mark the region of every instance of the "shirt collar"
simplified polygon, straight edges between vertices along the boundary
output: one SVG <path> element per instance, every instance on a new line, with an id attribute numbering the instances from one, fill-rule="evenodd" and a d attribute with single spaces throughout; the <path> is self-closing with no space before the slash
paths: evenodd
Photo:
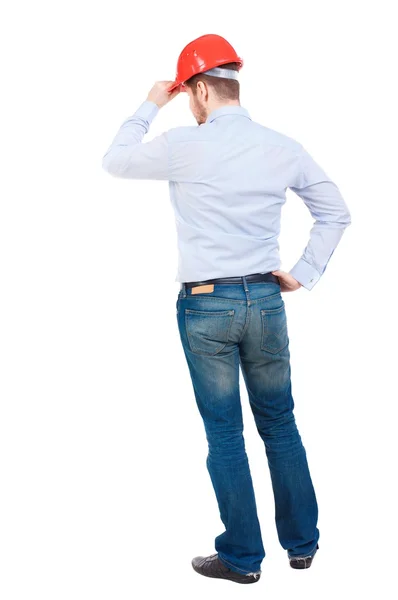
<path id="1" fill-rule="evenodd" d="M 226 105 L 212 111 L 208 116 L 205 123 L 209 123 L 220 117 L 227 115 L 236 115 L 245 117 L 251 120 L 251 118 L 247 110 L 241 106 L 237 105 Z"/>

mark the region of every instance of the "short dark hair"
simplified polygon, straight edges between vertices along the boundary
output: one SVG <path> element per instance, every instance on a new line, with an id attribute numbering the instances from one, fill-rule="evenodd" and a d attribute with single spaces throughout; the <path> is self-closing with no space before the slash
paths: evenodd
<path id="1" fill-rule="evenodd" d="M 211 87 L 220 100 L 239 100 L 240 86 L 239 80 L 216 77 L 204 74 L 196 74 L 186 81 L 184 83 L 185 86 L 190 88 L 196 96 L 197 84 L 198 81 L 202 81 Z M 217 66 L 220 68 L 229 69 L 237 71 L 239 70 L 239 63 L 233 62 Z"/>

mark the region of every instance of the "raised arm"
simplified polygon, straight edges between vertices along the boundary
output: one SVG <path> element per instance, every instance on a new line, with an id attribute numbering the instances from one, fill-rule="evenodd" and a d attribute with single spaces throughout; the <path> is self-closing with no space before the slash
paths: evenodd
<path id="1" fill-rule="evenodd" d="M 169 149 L 167 137 L 167 133 L 158 136 L 149 142 L 142 143 L 143 139 L 160 108 L 169 102 L 181 91 L 179 87 L 169 94 L 168 89 L 172 82 L 164 81 L 155 84 L 149 93 L 147 98 L 133 115 L 123 122 L 111 145 L 102 159 L 102 166 L 107 172 L 116 177 L 136 179 L 168 180 L 170 175 L 169 170 Z"/>

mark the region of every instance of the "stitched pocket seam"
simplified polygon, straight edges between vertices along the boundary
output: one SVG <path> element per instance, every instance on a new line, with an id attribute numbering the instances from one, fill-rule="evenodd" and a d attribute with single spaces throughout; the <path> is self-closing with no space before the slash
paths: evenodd
<path id="1" fill-rule="evenodd" d="M 185 324 L 188 342 L 190 348 L 192 352 L 199 355 L 208 356 L 214 356 L 223 350 L 228 343 L 231 329 L 235 312 L 235 310 L 217 311 L 203 311 L 191 309 L 185 309 Z M 188 320 L 189 314 L 198 315 L 209 315 L 214 316 L 229 316 L 229 324 L 226 333 L 227 342 L 223 342 L 221 346 L 217 348 L 216 352 L 206 352 L 202 350 L 196 348 L 189 332 Z"/>
<path id="2" fill-rule="evenodd" d="M 261 320 L 262 324 L 261 341 L 261 350 L 271 354 L 277 354 L 283 350 L 288 344 L 287 325 L 285 321 L 283 328 L 282 326 L 278 332 L 273 331 L 269 332 L 267 327 L 266 318 L 268 316 L 275 315 L 280 313 L 284 311 L 284 306 L 277 309 L 261 309 Z M 275 349 L 266 344 L 266 336 L 271 335 L 279 339 L 282 335 L 285 342 L 282 346 Z"/>

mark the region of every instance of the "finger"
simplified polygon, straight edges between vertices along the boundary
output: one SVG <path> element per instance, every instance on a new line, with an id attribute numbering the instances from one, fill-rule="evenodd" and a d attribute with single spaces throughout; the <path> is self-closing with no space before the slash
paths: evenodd
<path id="1" fill-rule="evenodd" d="M 173 99 L 173 98 L 179 94 L 181 90 L 179 89 L 181 88 L 177 88 L 171 92 L 169 92 L 169 100 Z"/>

